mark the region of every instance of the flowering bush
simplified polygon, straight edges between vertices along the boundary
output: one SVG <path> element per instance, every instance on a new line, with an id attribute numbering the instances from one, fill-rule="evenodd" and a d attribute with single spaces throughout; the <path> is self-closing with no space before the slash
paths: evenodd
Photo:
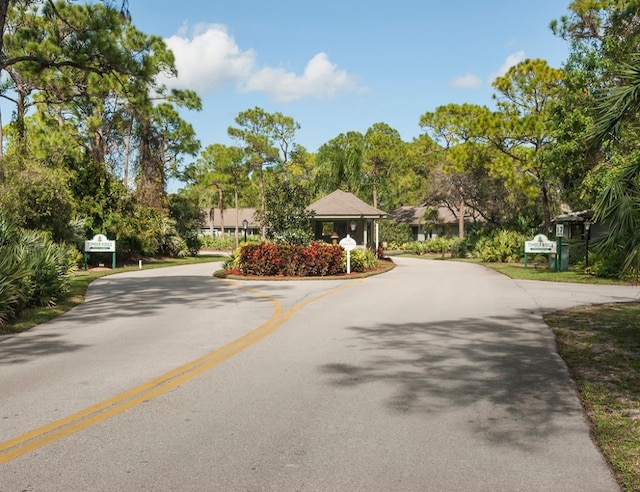
<path id="1" fill-rule="evenodd" d="M 342 248 L 337 245 L 331 245 L 314 242 L 306 246 L 264 243 L 256 244 L 249 244 L 242 247 L 238 256 L 237 267 L 243 275 L 276 276 L 321 276 L 334 275 L 342 272 Z"/>

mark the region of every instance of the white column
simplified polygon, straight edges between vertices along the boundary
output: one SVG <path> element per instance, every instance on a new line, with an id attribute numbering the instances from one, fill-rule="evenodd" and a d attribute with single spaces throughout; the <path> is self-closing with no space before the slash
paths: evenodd
<path id="1" fill-rule="evenodd" d="M 367 226 L 368 224 L 366 219 L 362 221 L 364 226 L 363 229 L 363 246 L 367 247 L 366 246 L 367 242 L 367 232 L 368 228 Z"/>

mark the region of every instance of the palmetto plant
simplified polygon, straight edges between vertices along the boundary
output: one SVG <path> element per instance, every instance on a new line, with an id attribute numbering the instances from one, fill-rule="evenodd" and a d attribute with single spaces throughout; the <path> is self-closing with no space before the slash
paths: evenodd
<path id="1" fill-rule="evenodd" d="M 607 251 L 620 252 L 624 255 L 623 274 L 630 275 L 637 280 L 640 272 L 640 156 L 635 152 L 606 187 L 596 203 L 594 219 L 608 226 L 608 230 L 597 243 L 598 250 L 603 253 Z M 640 107 L 640 53 L 631 56 L 630 63 L 622 65 L 618 72 L 620 82 L 601 98 L 598 106 L 599 114 L 591 137 L 592 143 L 598 145 L 605 139 L 617 141 L 622 124 L 628 117 L 632 122 Z"/>
<path id="2" fill-rule="evenodd" d="M 28 302 L 29 295 L 27 291 L 23 288 L 31 272 L 28 267 L 20 262 L 18 258 L 19 230 L 15 225 L 0 216 L 0 327 L 9 319 L 13 317 L 17 311 Z"/>
<path id="3" fill-rule="evenodd" d="M 53 304 L 68 291 L 71 273 L 77 266 L 79 254 L 75 247 L 53 242 L 47 233 L 39 231 L 25 231 L 18 228 L 0 215 L 0 327 L 8 320 L 12 319 L 28 306 L 43 306 Z"/>

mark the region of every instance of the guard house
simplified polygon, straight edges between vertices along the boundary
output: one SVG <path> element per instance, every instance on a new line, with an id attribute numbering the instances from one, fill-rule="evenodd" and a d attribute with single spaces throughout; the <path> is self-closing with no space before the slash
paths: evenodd
<path id="1" fill-rule="evenodd" d="M 348 234 L 355 240 L 359 248 L 365 248 L 375 246 L 376 239 L 375 222 L 379 219 L 385 218 L 388 214 L 369 205 L 351 193 L 337 190 L 309 205 L 307 209 L 314 212 L 312 223 L 315 239 L 330 243 L 336 243 Z"/>

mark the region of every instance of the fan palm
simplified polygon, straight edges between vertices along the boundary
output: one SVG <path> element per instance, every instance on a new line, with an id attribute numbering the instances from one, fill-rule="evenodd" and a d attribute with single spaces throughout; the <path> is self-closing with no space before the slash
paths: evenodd
<path id="1" fill-rule="evenodd" d="M 631 274 L 637 281 L 640 271 L 640 157 L 636 154 L 621 168 L 617 174 L 605 188 L 596 203 L 594 219 L 598 222 L 608 225 L 609 229 L 598 242 L 597 246 L 602 252 L 621 250 L 625 259 L 622 273 Z M 631 59 L 631 63 L 623 65 L 618 72 L 620 83 L 608 91 L 601 99 L 597 108 L 598 112 L 591 138 L 593 144 L 599 145 L 607 139 L 615 142 L 619 139 L 622 123 L 640 109 L 640 54 L 635 54 Z"/>

